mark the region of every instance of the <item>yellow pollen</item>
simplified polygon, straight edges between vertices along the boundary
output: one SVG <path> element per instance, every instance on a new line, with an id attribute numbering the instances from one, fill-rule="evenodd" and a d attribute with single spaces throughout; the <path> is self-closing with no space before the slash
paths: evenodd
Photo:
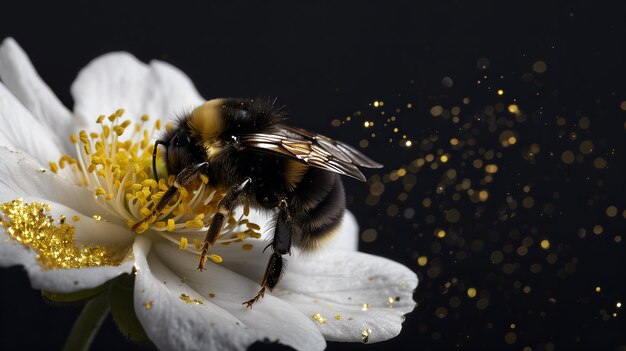
<path id="1" fill-rule="evenodd" d="M 46 214 L 51 210 L 50 205 L 36 202 L 26 204 L 21 198 L 0 205 L 0 210 L 5 215 L 0 215 L 0 223 L 5 229 L 10 238 L 37 252 L 37 260 L 43 269 L 62 269 L 103 266 L 112 266 L 121 264 L 120 255 L 111 249 L 99 245 L 91 246 L 80 246 L 75 241 L 75 234 L 76 228 L 61 219 L 59 224 L 55 225 L 52 217 Z"/>
<path id="2" fill-rule="evenodd" d="M 97 118 L 96 122 L 98 123 L 102 123 L 104 121 L 105 117 L 105 115 L 101 115 Z"/>
<path id="3" fill-rule="evenodd" d="M 188 245 L 188 239 L 185 237 L 181 237 L 180 240 L 179 245 L 179 249 L 182 250 L 186 250 L 186 249 Z"/>
<path id="4" fill-rule="evenodd" d="M 56 163 L 55 162 L 51 162 L 49 163 L 50 169 L 53 173 L 57 173 L 58 171 L 58 167 Z"/>
<path id="5" fill-rule="evenodd" d="M 199 175 L 201 176 L 199 176 L 203 184 L 207 184 L 208 182 L 208 177 L 206 175 L 202 174 Z"/>
<path id="6" fill-rule="evenodd" d="M 175 228 L 175 223 L 174 219 L 170 219 L 172 218 L 168 219 L 166 229 L 167 231 L 172 232 Z"/>
<path id="7" fill-rule="evenodd" d="M 222 263 L 223 261 L 222 257 L 216 254 L 211 254 L 210 256 L 209 254 L 209 259 L 216 263 Z"/>
<path id="8" fill-rule="evenodd" d="M 71 134 L 70 137 L 71 142 L 75 144 L 77 143 L 78 139 L 76 135 L 75 134 Z"/>
<path id="9" fill-rule="evenodd" d="M 327 320 L 319 313 L 314 313 L 316 314 L 312 315 L 312 319 L 320 324 L 325 324 Z"/>

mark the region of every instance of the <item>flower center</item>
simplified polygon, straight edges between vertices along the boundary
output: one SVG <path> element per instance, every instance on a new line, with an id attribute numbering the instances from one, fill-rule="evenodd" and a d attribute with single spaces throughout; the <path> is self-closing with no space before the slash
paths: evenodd
<path id="1" fill-rule="evenodd" d="M 174 180 L 174 176 L 156 180 L 152 174 L 153 134 L 161 129 L 161 121 L 157 120 L 153 125 L 148 126 L 149 116 L 141 116 L 141 122 L 133 125 L 130 120 L 120 121 L 124 111 L 120 109 L 108 117 L 101 116 L 96 120 L 100 127 L 100 133 L 82 131 L 77 135 L 71 135 L 70 139 L 76 145 L 77 157 L 62 155 L 58 162 L 49 162 L 52 172 L 62 174 L 79 185 L 92 189 L 95 200 L 103 210 L 102 214 L 94 214 L 93 219 L 125 223 L 130 228 L 144 218 L 149 216 Z M 69 268 L 93 265 L 114 265 L 122 262 L 118 258 L 120 250 L 109 250 L 100 246 L 77 248 L 74 238 L 75 229 L 62 218 L 60 226 L 54 226 L 52 218 L 44 214 L 50 210 L 50 205 L 39 203 L 27 204 L 18 199 L 0 206 L 8 220 L 0 222 L 12 238 L 36 250 L 42 263 L 51 268 Z M 158 215 L 154 221 L 143 223 L 136 232 L 157 235 L 185 250 L 199 254 L 210 222 L 216 212 L 225 190 L 210 188 L 206 175 L 200 175 L 198 181 L 188 189 L 181 188 L 179 193 Z M 242 213 L 237 216 L 231 213 L 216 242 L 225 245 L 251 238 L 261 238 L 260 227 L 244 218 L 249 212 L 248 206 L 244 206 Z M 219 264 L 223 259 L 218 255 L 212 253 L 208 258 Z M 157 168 L 160 174 L 166 174 L 166 166 L 160 161 Z M 254 246 L 246 242 L 241 249 L 248 250 Z M 48 247 L 48 242 L 61 244 Z"/>

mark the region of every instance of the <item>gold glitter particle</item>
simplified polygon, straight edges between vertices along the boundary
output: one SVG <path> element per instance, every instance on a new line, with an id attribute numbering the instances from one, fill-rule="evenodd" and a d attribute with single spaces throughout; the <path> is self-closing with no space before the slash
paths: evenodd
<path id="1" fill-rule="evenodd" d="M 547 64 L 545 62 L 541 61 L 537 61 L 533 64 L 532 68 L 535 73 L 539 73 L 540 74 L 546 72 L 547 68 Z"/>
<path id="2" fill-rule="evenodd" d="M 501 96 L 502 95 L 504 94 L 504 91 L 501 89 L 500 88 L 497 92 L 497 94 Z"/>
<path id="3" fill-rule="evenodd" d="M 603 228 L 601 225 L 595 225 L 593 228 L 593 233 L 597 235 L 598 235 L 602 234 L 604 229 Z"/>
<path id="4" fill-rule="evenodd" d="M 101 221 L 102 220 L 102 216 L 98 215 L 99 214 L 94 214 L 92 217 L 93 219 L 97 221 Z"/>
<path id="5" fill-rule="evenodd" d="M 362 342 L 364 343 L 368 343 L 369 339 L 369 337 L 371 334 L 371 329 L 367 328 L 365 329 L 364 329 L 361 335 L 362 337 Z"/>
<path id="6" fill-rule="evenodd" d="M 321 325 L 326 323 L 327 319 L 323 317 L 320 313 L 314 313 L 316 314 L 312 315 L 312 319 L 317 322 Z"/>
<path id="7" fill-rule="evenodd" d="M 618 301 L 616 304 L 617 309 L 618 308 L 621 308 L 622 307 L 622 303 Z"/>
<path id="8" fill-rule="evenodd" d="M 45 269 L 62 269 L 104 266 L 115 266 L 120 264 L 121 260 L 113 250 L 97 245 L 93 247 L 89 246 L 77 247 L 75 241 L 75 227 L 65 223 L 54 225 L 52 217 L 45 214 L 50 211 L 50 205 L 36 202 L 26 204 L 21 198 L 0 205 L 0 209 L 5 215 L 0 217 L 0 224 L 5 228 L 7 233 L 11 238 L 36 251 L 39 264 Z"/>
<path id="9" fill-rule="evenodd" d="M 547 249 L 546 250 L 550 248 L 550 244 L 549 240 L 545 239 L 541 241 L 540 245 L 543 249 Z"/>
<path id="10" fill-rule="evenodd" d="M 573 152 L 569 150 L 565 151 L 561 154 L 561 161 L 565 164 L 572 164 L 574 161 L 575 160 L 575 156 Z"/>
<path id="11" fill-rule="evenodd" d="M 516 334 L 513 332 L 507 332 L 504 338 L 506 343 L 510 345 L 515 343 L 517 339 L 517 334 Z"/>
<path id="12" fill-rule="evenodd" d="M 38 171 L 42 173 L 46 172 L 46 169 L 44 168 L 39 168 Z"/>
<path id="13" fill-rule="evenodd" d="M 428 260 L 427 256 L 419 256 L 417 260 L 419 266 L 425 266 L 428 262 Z"/>
<path id="14" fill-rule="evenodd" d="M 594 160 L 594 167 L 598 169 L 603 169 L 607 167 L 607 163 L 605 159 L 601 157 L 599 157 Z"/>
<path id="15" fill-rule="evenodd" d="M 370 229 L 367 229 L 361 233 L 361 240 L 365 242 L 371 242 L 375 241 L 377 237 L 377 233 L 376 229 L 372 228 L 368 228 Z"/>
<path id="16" fill-rule="evenodd" d="M 204 302 L 198 298 L 194 298 L 192 299 L 189 295 L 182 293 L 181 293 L 179 297 L 181 300 L 188 304 L 204 305 Z"/>
<path id="17" fill-rule="evenodd" d="M 362 311 L 367 311 L 371 306 L 372 305 L 368 303 L 364 303 L 362 306 Z"/>
<path id="18" fill-rule="evenodd" d="M 617 208 L 615 206 L 611 205 L 606 209 L 606 213 L 608 217 L 615 217 L 617 214 Z"/>
<path id="19" fill-rule="evenodd" d="M 435 117 L 436 117 L 440 116 L 443 112 L 443 107 L 440 105 L 435 105 L 437 106 L 433 106 L 430 110 L 431 115 Z"/>
<path id="20" fill-rule="evenodd" d="M 489 164 L 485 166 L 485 171 L 490 174 L 493 174 L 497 172 L 498 170 L 498 166 L 494 164 Z"/>
<path id="21" fill-rule="evenodd" d="M 593 150 L 594 146 L 593 142 L 589 140 L 585 140 L 580 144 L 579 149 L 582 154 L 586 155 L 590 154 Z"/>
<path id="22" fill-rule="evenodd" d="M 143 304 L 143 305 L 146 310 L 150 310 L 151 309 L 153 305 L 153 301 L 148 301 L 144 303 Z"/>
<path id="23" fill-rule="evenodd" d="M 469 288 L 467 291 L 467 293 L 468 297 L 473 298 L 476 296 L 477 292 L 478 291 L 474 288 Z"/>

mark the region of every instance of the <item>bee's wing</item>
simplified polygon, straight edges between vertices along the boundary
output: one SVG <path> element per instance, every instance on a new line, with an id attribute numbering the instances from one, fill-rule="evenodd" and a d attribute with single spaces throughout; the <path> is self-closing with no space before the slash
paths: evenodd
<path id="1" fill-rule="evenodd" d="M 367 180 L 357 166 L 371 168 L 381 168 L 382 165 L 370 159 L 354 148 L 346 144 L 306 130 L 280 125 L 271 133 L 244 134 L 239 137 L 239 142 L 247 148 L 273 153 L 298 160 L 308 165 L 352 177 L 362 181 Z"/>

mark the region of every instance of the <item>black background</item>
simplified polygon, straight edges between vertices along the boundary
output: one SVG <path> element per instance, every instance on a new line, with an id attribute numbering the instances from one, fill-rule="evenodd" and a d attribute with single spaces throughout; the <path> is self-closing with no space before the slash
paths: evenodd
<path id="1" fill-rule="evenodd" d="M 369 186 L 346 179 L 348 199 L 362 229 L 375 228 L 379 234 L 374 242 L 361 241 L 360 250 L 395 259 L 417 272 L 421 280 L 415 295 L 418 306 L 407 318 L 401 335 L 389 342 L 373 345 L 329 343 L 329 349 L 507 349 L 558 350 L 586 348 L 623 350 L 626 346 L 622 310 L 615 306 L 626 297 L 623 245 L 619 239 L 626 234 L 624 215 L 624 109 L 619 104 L 626 99 L 626 12 L 614 2 L 573 1 L 553 2 L 420 1 L 286 2 L 195 1 L 186 3 L 116 3 L 108 1 L 62 7 L 58 4 L 4 4 L 0 37 L 13 36 L 26 51 L 40 74 L 68 107 L 73 105 L 68 90 L 79 69 L 97 56 L 115 50 L 129 51 L 145 62 L 155 58 L 168 61 L 190 75 L 203 97 L 244 96 L 274 96 L 289 109 L 292 123 L 352 143 L 370 139 L 365 153 L 386 164 L 384 170 L 367 174 L 385 175 L 428 153 L 427 149 L 401 147 L 391 129 L 394 125 L 417 145 L 422 140 L 436 134 L 445 142 L 435 145 L 452 153 L 451 161 L 436 172 L 417 171 L 417 183 L 403 202 L 397 199 L 403 188 L 391 181 L 375 206 L 364 205 Z M 16 267 L 0 270 L 0 348 L 60 348 L 81 306 L 50 306 L 31 288 L 24 273 Z M 435 192 L 442 172 L 449 167 L 478 182 L 447 142 L 451 137 L 475 137 L 476 146 L 502 151 L 497 178 L 490 187 L 489 200 L 480 205 L 467 201 L 455 202 Z M 504 150 L 480 118 L 487 107 L 507 106 L 515 101 L 529 117 L 527 122 L 514 124 L 520 143 Z M 94 343 L 93 349 L 151 348 L 126 342 L 109 319 Z M 430 108 L 462 106 L 461 118 L 473 121 L 475 131 L 465 131 L 451 122 L 431 115 Z M 566 166 L 559 157 L 565 149 L 577 152 L 579 140 L 593 140 L 593 158 Z M 535 207 L 515 212 L 506 196 L 522 201 L 521 188 L 533 183 Z M 510 231 L 516 229 L 536 240 L 528 255 L 520 258 L 514 251 L 520 243 Z M 396 107 L 401 109 L 393 126 L 386 126 L 373 102 L 383 100 L 391 115 Z M 559 260 L 553 264 L 545 263 L 547 253 L 537 248 L 541 238 L 548 238 Z M 592 121 L 576 142 L 567 139 L 582 115 Z M 505 262 L 518 265 L 513 273 L 504 273 L 492 252 L 505 251 Z M 535 163 L 520 156 L 533 141 L 542 146 Z M 461 212 L 461 221 L 448 224 L 444 213 L 453 206 Z M 592 166 L 594 156 L 603 156 L 609 166 L 601 171 Z M 531 74 L 536 61 L 546 62 L 547 72 Z M 376 139 L 362 122 L 376 119 Z M 475 287 L 479 294 L 473 301 L 464 294 L 468 287 Z M 441 227 L 449 233 L 443 241 L 431 233 Z M 339 127 L 330 126 L 333 119 L 345 120 L 346 115 L 353 118 Z M 604 212 L 610 204 L 617 207 L 617 216 L 609 217 Z M 406 207 L 415 208 L 415 217 L 406 218 L 401 215 Z M 529 266 L 540 261 L 544 270 L 530 274 Z M 484 250 L 467 249 L 475 240 L 482 240 Z M 476 308 L 478 297 L 489 300 L 487 308 Z M 480 58 L 489 59 L 486 71 L 476 65 Z M 417 256 L 429 256 L 428 265 L 419 266 Z M 513 212 L 517 219 L 501 221 L 499 216 Z M 461 298 L 460 306 L 450 307 L 450 297 Z M 603 234 L 592 234 L 594 225 L 603 225 Z M 444 76 L 453 79 L 452 87 L 442 86 Z M 433 200 L 429 209 L 421 205 L 425 196 Z M 512 331 L 517 336 L 513 342 L 504 336 Z M 523 293 L 519 287 L 531 286 L 531 293 Z M 400 211 L 388 210 L 395 202 Z M 585 239 L 576 234 L 585 229 Z M 566 117 L 565 126 L 556 120 Z M 468 96 L 470 104 L 460 102 Z"/>

